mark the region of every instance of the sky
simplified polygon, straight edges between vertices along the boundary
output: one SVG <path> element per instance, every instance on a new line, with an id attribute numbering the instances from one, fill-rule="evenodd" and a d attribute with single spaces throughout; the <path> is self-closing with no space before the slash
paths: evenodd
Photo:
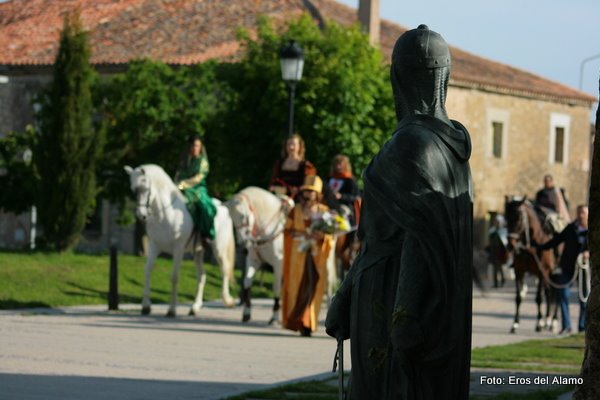
<path id="1" fill-rule="evenodd" d="M 450 45 L 486 58 L 516 67 L 546 78 L 579 89 L 580 67 L 585 58 L 597 56 L 597 58 L 585 63 L 582 78 L 582 91 L 598 98 L 599 93 L 600 53 L 600 0 L 411 0 L 380 0 L 380 17 L 412 29 L 423 23 L 442 35 Z M 357 8 L 360 0 L 335 0 L 341 3 Z"/>

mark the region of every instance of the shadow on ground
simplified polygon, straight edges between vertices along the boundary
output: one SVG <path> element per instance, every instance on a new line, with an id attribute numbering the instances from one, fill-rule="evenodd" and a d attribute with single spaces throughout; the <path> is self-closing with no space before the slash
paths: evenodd
<path id="1" fill-rule="evenodd" d="M 13 400 L 29 400 L 33 399 L 56 400 L 78 400 L 82 399 L 91 400 L 127 400 L 144 399 L 148 400 L 177 399 L 195 399 L 199 400 L 220 399 L 243 392 L 260 389 L 267 386 L 263 384 L 208 382 L 168 381 L 108 378 L 81 376 L 61 376 L 0 373 L 0 387 L 2 387 L 2 393 L 0 397 Z"/>
<path id="2" fill-rule="evenodd" d="M 11 299 L 0 300 L 0 309 L 4 310 L 5 309 L 14 309 L 35 308 L 50 308 L 51 306 L 47 304 L 42 302 L 32 301 L 19 301 Z"/>

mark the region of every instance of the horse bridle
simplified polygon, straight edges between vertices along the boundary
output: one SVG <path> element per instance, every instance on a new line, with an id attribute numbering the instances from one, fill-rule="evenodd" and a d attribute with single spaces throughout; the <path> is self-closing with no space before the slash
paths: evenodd
<path id="1" fill-rule="evenodd" d="M 508 233 L 508 237 L 515 240 L 519 246 L 515 247 L 515 251 L 519 252 L 521 248 L 531 247 L 531 238 L 530 233 L 529 218 L 526 211 L 523 207 L 525 203 L 521 203 L 518 208 L 521 217 L 518 225 L 521 229 L 517 231 Z M 525 246 L 522 245 L 520 239 L 523 234 L 525 237 Z"/>
<path id="2" fill-rule="evenodd" d="M 520 206 L 521 219 L 522 223 L 519 225 L 524 225 L 523 228 L 524 232 L 520 232 L 509 233 L 509 237 L 513 238 L 519 243 L 519 239 L 522 233 L 524 233 L 525 237 L 525 241 L 526 247 L 521 244 L 514 250 L 518 252 L 523 248 L 529 248 L 531 245 L 529 217 L 524 209 L 521 208 L 525 203 Z M 577 276 L 578 271 L 578 267 L 577 265 L 569 283 L 563 284 L 556 284 L 544 274 L 544 271 L 542 267 L 542 263 L 537 253 L 533 252 L 529 254 L 531 254 L 535 261 L 538 268 L 542 274 L 544 280 L 551 286 L 557 289 L 561 289 L 569 286 L 573 283 Z"/>
<path id="3" fill-rule="evenodd" d="M 277 224 L 270 234 L 264 234 L 264 226 L 269 226 L 276 218 L 280 216 L 283 208 L 283 201 L 280 207 L 267 222 L 263 226 L 259 226 L 255 211 L 248 197 L 242 193 L 240 193 L 236 196 L 245 204 L 248 211 L 248 215 L 245 215 L 242 223 L 233 226 L 240 232 L 243 232 L 243 228 L 250 228 L 250 215 L 253 216 L 253 220 L 252 229 L 246 229 L 250 233 L 243 239 L 255 247 L 261 246 L 270 242 L 276 238 L 284 229 L 283 224 L 281 222 Z"/>
<path id="4" fill-rule="evenodd" d="M 143 190 L 139 187 L 136 188 L 137 208 L 145 208 L 148 216 L 151 214 L 150 202 L 151 200 L 151 186 L 149 181 L 147 179 L 148 185 L 148 187 Z M 144 204 L 140 199 L 142 192 L 147 192 L 146 200 Z"/>

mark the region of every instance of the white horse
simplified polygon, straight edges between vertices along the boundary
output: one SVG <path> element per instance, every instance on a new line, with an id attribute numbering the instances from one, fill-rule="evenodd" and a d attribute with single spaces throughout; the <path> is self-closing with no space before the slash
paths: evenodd
<path id="1" fill-rule="evenodd" d="M 137 200 L 136 216 L 146 222 L 146 229 L 149 239 L 142 305 L 142 314 L 149 314 L 151 309 L 150 292 L 150 278 L 156 257 L 162 252 L 170 253 L 173 257 L 172 284 L 171 299 L 167 315 L 171 317 L 176 315 L 177 293 L 177 286 L 181 262 L 186 249 L 192 250 L 197 271 L 198 284 L 196 298 L 190 310 L 190 315 L 197 315 L 203 303 L 203 294 L 206 278 L 203 262 L 204 250 L 200 241 L 192 239 L 193 227 L 193 220 L 187 209 L 184 197 L 170 178 L 161 167 L 151 164 L 146 164 L 133 169 L 126 165 L 125 170 L 130 176 L 131 189 L 136 194 Z M 222 298 L 225 305 L 229 307 L 235 305 L 229 291 L 229 282 L 233 277 L 233 270 L 235 251 L 235 245 L 232 222 L 227 208 L 214 198 L 214 203 L 217 208 L 215 219 L 216 240 L 209 242 L 214 256 L 221 268 L 223 278 L 222 285 Z"/>
<path id="2" fill-rule="evenodd" d="M 274 299 L 273 313 L 269 324 L 279 321 L 279 301 L 281 289 L 283 256 L 283 231 L 287 214 L 293 207 L 293 201 L 288 198 L 280 198 L 262 188 L 250 186 L 242 190 L 225 203 L 228 208 L 238 235 L 238 239 L 248 251 L 246 259 L 246 269 L 242 293 L 243 309 L 242 322 L 248 322 L 251 317 L 251 309 L 250 290 L 254 276 L 262 263 L 267 263 L 273 267 L 274 275 L 272 288 Z"/>

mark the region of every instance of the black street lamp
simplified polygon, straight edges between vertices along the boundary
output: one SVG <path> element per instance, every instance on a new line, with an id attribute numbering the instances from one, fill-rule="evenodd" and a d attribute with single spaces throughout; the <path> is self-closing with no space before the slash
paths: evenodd
<path id="1" fill-rule="evenodd" d="M 304 62 L 303 51 L 295 41 L 290 40 L 288 44 L 283 48 L 280 54 L 280 58 L 282 75 L 283 80 L 287 83 L 289 91 L 289 116 L 288 137 L 290 137 L 293 133 L 294 104 L 295 88 L 296 83 L 301 80 Z"/>

